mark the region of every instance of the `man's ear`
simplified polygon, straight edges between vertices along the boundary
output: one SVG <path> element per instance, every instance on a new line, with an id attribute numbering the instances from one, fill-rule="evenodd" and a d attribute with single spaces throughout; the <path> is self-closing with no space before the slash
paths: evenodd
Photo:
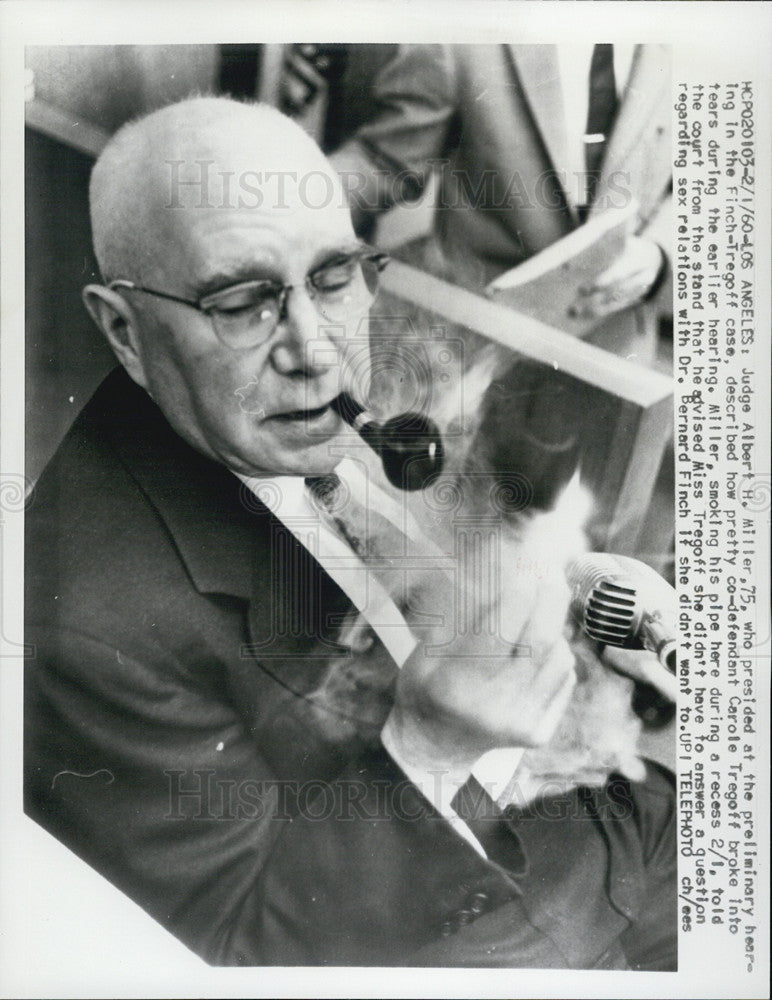
<path id="1" fill-rule="evenodd" d="M 116 356 L 133 380 L 147 390 L 147 380 L 145 374 L 138 333 L 136 316 L 130 306 L 122 296 L 113 290 L 99 284 L 90 284 L 83 289 L 82 298 L 85 306 L 92 318 L 105 335 Z"/>

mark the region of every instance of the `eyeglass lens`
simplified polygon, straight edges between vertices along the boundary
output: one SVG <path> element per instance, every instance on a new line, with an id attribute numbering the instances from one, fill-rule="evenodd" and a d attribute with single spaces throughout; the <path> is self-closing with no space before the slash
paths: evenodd
<path id="1" fill-rule="evenodd" d="M 320 314 L 330 322 L 343 323 L 363 314 L 370 306 L 377 291 L 379 268 L 375 260 L 357 259 L 342 261 L 321 269 L 309 276 L 307 286 Z M 236 349 L 256 346 L 269 338 L 280 321 L 281 305 L 279 290 L 257 286 L 246 286 L 227 294 L 209 311 L 218 337 L 226 345 Z"/>

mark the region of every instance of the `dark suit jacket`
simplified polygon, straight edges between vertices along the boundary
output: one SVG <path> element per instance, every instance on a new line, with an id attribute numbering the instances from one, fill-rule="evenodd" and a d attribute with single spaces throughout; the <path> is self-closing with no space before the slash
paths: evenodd
<path id="1" fill-rule="evenodd" d="M 29 813 L 209 962 L 227 964 L 444 964 L 652 968 L 673 966 L 675 942 L 675 858 L 672 787 L 656 768 L 643 786 L 615 780 L 604 791 L 582 791 L 529 810 L 502 814 L 482 795 L 489 816 L 471 821 L 492 859 L 486 862 L 441 819 L 395 766 L 376 738 L 396 669 L 379 643 L 351 663 L 355 697 L 341 712 L 314 699 L 329 658 L 342 654 L 334 635 L 349 602 L 313 559 L 229 471 L 197 454 L 174 433 L 150 399 L 120 369 L 109 375 L 77 421 L 39 482 L 27 518 L 27 640 L 34 644 L 26 679 L 26 806 Z M 369 655 L 380 683 L 358 686 L 357 664 Z"/>

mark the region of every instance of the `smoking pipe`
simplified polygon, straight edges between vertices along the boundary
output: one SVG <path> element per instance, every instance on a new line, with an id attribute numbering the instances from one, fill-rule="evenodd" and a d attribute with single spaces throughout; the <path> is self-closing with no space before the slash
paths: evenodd
<path id="1" fill-rule="evenodd" d="M 429 417 L 414 411 L 409 411 L 391 418 L 383 424 L 378 423 L 371 413 L 347 393 L 342 393 L 331 403 L 332 407 L 380 457 L 386 475 L 390 483 L 399 489 L 412 491 L 424 488 L 442 471 L 444 452 L 441 436 L 436 424 Z"/>

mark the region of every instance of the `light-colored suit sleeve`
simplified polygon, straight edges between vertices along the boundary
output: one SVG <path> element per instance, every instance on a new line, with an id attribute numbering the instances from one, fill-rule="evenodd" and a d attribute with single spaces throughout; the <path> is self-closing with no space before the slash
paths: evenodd
<path id="1" fill-rule="evenodd" d="M 356 222 L 368 215 L 386 210 L 396 204 L 416 199 L 422 192 L 436 160 L 441 157 L 456 113 L 456 101 L 452 47 L 439 45 L 400 45 L 395 55 L 378 73 L 372 85 L 376 113 L 372 120 L 364 124 L 353 137 L 331 156 L 331 161 L 341 175 L 352 205 Z"/>

